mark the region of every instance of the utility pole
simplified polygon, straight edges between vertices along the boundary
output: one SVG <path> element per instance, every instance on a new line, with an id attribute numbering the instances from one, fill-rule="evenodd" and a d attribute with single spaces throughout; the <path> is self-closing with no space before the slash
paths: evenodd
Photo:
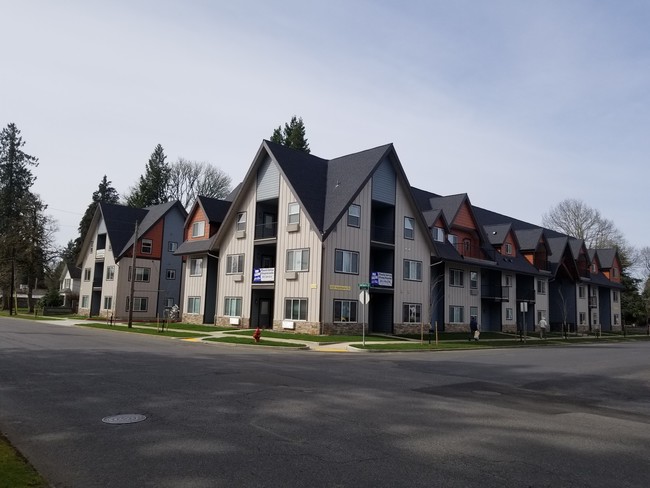
<path id="1" fill-rule="evenodd" d="M 134 303 L 134 292 L 136 272 L 136 255 L 138 236 L 138 222 L 136 219 L 135 225 L 135 229 L 133 246 L 132 251 L 131 280 L 130 284 L 129 303 L 128 328 L 132 328 L 133 313 Z"/>

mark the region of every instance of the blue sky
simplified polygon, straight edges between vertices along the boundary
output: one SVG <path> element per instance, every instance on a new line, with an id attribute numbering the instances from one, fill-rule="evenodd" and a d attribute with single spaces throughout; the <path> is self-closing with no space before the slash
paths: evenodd
<path id="1" fill-rule="evenodd" d="M 0 80 L 0 126 L 15 121 L 27 142 L 26 151 L 40 159 L 35 186 L 60 224 L 59 243 L 75 237 L 78 222 L 104 173 L 123 194 L 140 176 L 155 145 L 161 143 L 171 162 L 180 157 L 215 164 L 238 182 L 244 175 L 262 140 L 294 114 L 303 117 L 313 155 L 330 158 L 393 142 L 412 185 L 440 194 L 468 193 L 473 204 L 538 224 L 550 207 L 566 198 L 579 198 L 614 222 L 633 246 L 650 246 L 650 227 L 647 219 L 650 141 L 650 3 L 643 1 L 387 1 L 236 1 L 0 1 L 4 21 L 0 39 L 4 48 Z"/>

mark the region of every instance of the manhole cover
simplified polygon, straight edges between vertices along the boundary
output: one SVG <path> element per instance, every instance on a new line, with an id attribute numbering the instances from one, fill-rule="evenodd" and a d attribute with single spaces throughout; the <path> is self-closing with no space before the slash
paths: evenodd
<path id="1" fill-rule="evenodd" d="M 102 418 L 102 422 L 109 424 L 127 424 L 140 422 L 146 419 L 146 415 L 136 414 L 122 414 L 118 415 L 110 416 Z"/>

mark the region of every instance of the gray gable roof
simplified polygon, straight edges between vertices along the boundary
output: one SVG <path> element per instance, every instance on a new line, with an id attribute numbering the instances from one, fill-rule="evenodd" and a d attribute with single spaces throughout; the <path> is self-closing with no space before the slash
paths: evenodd
<path id="1" fill-rule="evenodd" d="M 117 257 L 117 252 L 121 251 L 129 240 L 133 237 L 136 221 L 141 224 L 149 210 L 130 207 L 123 205 L 112 204 L 100 202 L 98 206 L 98 211 L 101 212 L 107 232 L 108 239 L 109 239 L 114 253 Z"/>
<path id="2" fill-rule="evenodd" d="M 468 194 L 464 193 L 455 195 L 434 197 L 430 198 L 430 205 L 431 209 L 441 209 L 447 222 L 452 223 L 461 206 L 468 198 Z"/>
<path id="3" fill-rule="evenodd" d="M 143 210 L 146 212 L 141 220 L 140 220 L 138 232 L 138 239 L 149 230 L 168 212 L 175 208 L 179 211 L 185 220 L 187 213 L 181 203 L 178 200 L 158 205 L 147 207 Z M 134 239 L 135 229 L 133 228 L 129 237 L 123 246 L 120 253 L 116 255 L 116 260 L 118 260 L 132 247 Z M 113 242 L 113 249 L 120 249 Z"/>
<path id="4" fill-rule="evenodd" d="M 530 229 L 525 229 L 515 230 L 515 234 L 517 237 L 518 242 L 521 250 L 528 251 L 535 251 L 540 241 L 544 239 L 543 228 L 532 228 Z"/>
<path id="5" fill-rule="evenodd" d="M 614 260 L 618 253 L 616 249 L 612 248 L 607 248 L 605 249 L 597 249 L 596 252 L 598 258 L 601 266 L 604 269 L 608 269 L 612 268 L 614 264 Z"/>
<path id="6" fill-rule="evenodd" d="M 204 196 L 198 196 L 197 200 L 203 209 L 210 223 L 221 223 L 225 217 L 232 202 L 227 200 L 218 199 Z"/>
<path id="7" fill-rule="evenodd" d="M 502 245 L 511 229 L 511 224 L 500 224 L 496 225 L 484 225 L 484 230 L 490 244 L 495 245 Z"/>

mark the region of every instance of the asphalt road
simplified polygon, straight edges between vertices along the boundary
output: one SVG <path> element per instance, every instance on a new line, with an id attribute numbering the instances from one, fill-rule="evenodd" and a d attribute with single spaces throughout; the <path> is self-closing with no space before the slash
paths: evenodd
<path id="1" fill-rule="evenodd" d="M 433 487 L 650 487 L 650 342 L 437 353 L 331 353 L 250 349 L 63 326 L 0 318 L 0 429 L 55 487 Z M 121 425 L 103 424 L 102 418 L 120 414 L 144 414 L 143 422 Z"/>

